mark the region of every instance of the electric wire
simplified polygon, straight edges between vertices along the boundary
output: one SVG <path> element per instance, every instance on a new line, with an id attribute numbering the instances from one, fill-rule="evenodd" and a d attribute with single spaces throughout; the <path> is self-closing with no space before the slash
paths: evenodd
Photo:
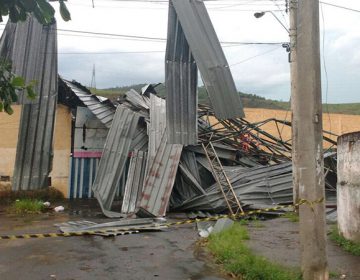
<path id="1" fill-rule="evenodd" d="M 230 65 L 228 66 L 232 67 L 243 63 L 258 57 L 261 56 L 262 56 L 269 53 L 274 52 L 274 51 L 279 49 L 279 47 L 275 47 L 277 48 L 273 48 L 265 52 L 263 52 L 259 54 L 255 55 L 240 61 Z"/>
<path id="2" fill-rule="evenodd" d="M 322 57 L 323 65 L 325 76 L 325 103 L 326 113 L 328 117 L 329 125 L 329 131 L 332 132 L 332 127 L 330 114 L 329 109 L 328 101 L 329 83 L 327 67 L 325 53 L 325 19 L 324 15 L 323 8 L 322 4 L 320 2 L 320 9 L 322 21 L 323 28 L 322 29 Z"/>

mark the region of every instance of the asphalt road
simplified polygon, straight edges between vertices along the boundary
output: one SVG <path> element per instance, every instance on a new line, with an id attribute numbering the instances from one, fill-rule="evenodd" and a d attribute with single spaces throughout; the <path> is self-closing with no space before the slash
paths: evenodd
<path id="1" fill-rule="evenodd" d="M 199 279 L 209 280 L 224 279 L 213 265 L 208 264 L 205 259 L 197 254 L 195 248 L 195 243 L 198 238 L 197 232 L 192 224 L 188 226 L 170 229 L 162 232 L 151 232 L 106 238 L 95 236 L 17 240 L 0 240 L 0 280 L 14 279 L 18 280 L 27 279 L 59 279 L 63 280 L 78 279 L 161 279 L 190 279 L 195 280 Z M 4 216 L 0 212 L 0 234 L 20 233 L 53 232 L 58 231 L 52 224 L 71 220 L 80 220 L 83 218 L 64 214 L 48 216 L 44 215 L 36 218 L 17 218 Z"/>

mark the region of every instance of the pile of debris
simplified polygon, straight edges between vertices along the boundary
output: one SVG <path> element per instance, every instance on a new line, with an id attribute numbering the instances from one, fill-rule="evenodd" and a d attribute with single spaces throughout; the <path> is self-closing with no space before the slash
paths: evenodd
<path id="1" fill-rule="evenodd" d="M 261 129 L 262 124 L 272 122 L 290 127 L 291 123 L 274 119 L 264 121 L 260 123 L 250 123 L 241 118 L 218 121 L 210 107 L 199 105 L 198 120 L 199 141 L 197 145 L 189 145 L 173 144 L 168 141 L 166 121 L 166 101 L 154 94 L 140 94 L 131 89 L 125 96 L 118 106 L 108 135 L 99 167 L 92 189 L 106 217 L 127 217 L 135 212 L 138 217 L 165 217 L 167 211 L 204 211 L 212 213 L 237 212 L 247 209 L 259 209 L 281 204 L 291 204 L 293 199 L 291 155 L 291 144 Z M 336 184 L 336 153 L 326 153 L 326 184 L 329 196 L 334 193 Z M 121 192 L 123 196 L 121 212 L 112 211 L 112 206 L 119 183 L 125 178 L 126 183 Z M 331 139 L 324 137 L 324 141 L 336 145 Z"/>

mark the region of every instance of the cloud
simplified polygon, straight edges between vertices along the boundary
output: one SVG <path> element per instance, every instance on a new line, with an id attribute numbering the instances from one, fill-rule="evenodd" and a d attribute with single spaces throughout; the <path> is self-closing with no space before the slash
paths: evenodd
<path id="1" fill-rule="evenodd" d="M 103 35 L 89 35 L 59 31 L 58 43 L 59 47 L 59 72 L 65 77 L 78 80 L 87 85 L 91 80 L 93 64 L 96 66 L 97 87 L 109 87 L 138 83 L 164 81 L 164 53 L 117 53 L 122 52 L 164 51 L 166 46 L 165 42 L 125 40 L 115 37 L 105 39 Z M 323 63 L 323 89 L 329 84 L 328 102 L 359 102 L 358 91 L 360 84 L 359 69 L 360 61 L 360 34 L 358 30 L 360 23 L 359 14 L 323 4 L 320 15 L 321 37 L 325 36 L 324 56 L 328 77 L 327 82 Z M 58 18 L 58 29 L 91 31 L 92 32 L 122 34 L 166 38 L 168 9 L 167 3 L 127 1 L 95 1 L 95 10 L 91 6 L 91 1 L 86 0 L 68 1 L 73 21 L 65 22 Z M 288 55 L 282 47 L 270 52 L 275 46 L 259 45 L 227 47 L 224 50 L 233 74 L 235 82 L 239 90 L 258 94 L 268 98 L 288 100 L 290 93 L 290 83 Z M 257 20 L 253 14 L 257 11 L 272 10 L 278 19 L 288 26 L 287 13 L 275 11 L 279 8 L 270 2 L 263 5 L 249 1 L 224 0 L 206 2 L 215 29 L 221 41 L 255 42 L 283 42 L 289 40 L 288 34 L 271 13 L 267 13 Z M 360 9 L 360 0 L 326 0 L 330 3 Z M 91 54 L 62 54 L 65 52 L 93 53 Z M 93 52 L 105 53 L 114 52 L 113 54 L 97 54 Z M 280 8 L 285 9 L 284 4 L 280 2 Z"/>

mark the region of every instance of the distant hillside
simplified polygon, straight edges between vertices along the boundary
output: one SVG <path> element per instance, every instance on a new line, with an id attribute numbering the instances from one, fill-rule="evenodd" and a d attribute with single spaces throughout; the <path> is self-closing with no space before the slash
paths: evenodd
<path id="1" fill-rule="evenodd" d="M 289 102 L 285 102 L 267 99 L 263 97 L 258 96 L 254 94 L 250 94 L 239 92 L 244 107 L 249 108 L 259 108 L 279 110 L 287 110 L 291 107 Z M 141 88 L 145 86 L 145 84 L 139 84 L 135 85 L 119 87 L 104 89 L 91 89 L 92 92 L 98 95 L 100 95 L 108 98 L 114 100 L 118 97 L 123 95 L 131 89 L 141 92 Z M 323 111 L 325 112 L 343 114 L 356 115 L 360 115 L 360 103 L 352 103 L 348 104 L 324 104 Z M 204 87 L 199 87 L 198 92 L 199 99 L 199 103 L 208 104 L 209 100 L 206 91 Z M 162 84 L 156 88 L 160 96 L 165 97 L 165 88 Z"/>

